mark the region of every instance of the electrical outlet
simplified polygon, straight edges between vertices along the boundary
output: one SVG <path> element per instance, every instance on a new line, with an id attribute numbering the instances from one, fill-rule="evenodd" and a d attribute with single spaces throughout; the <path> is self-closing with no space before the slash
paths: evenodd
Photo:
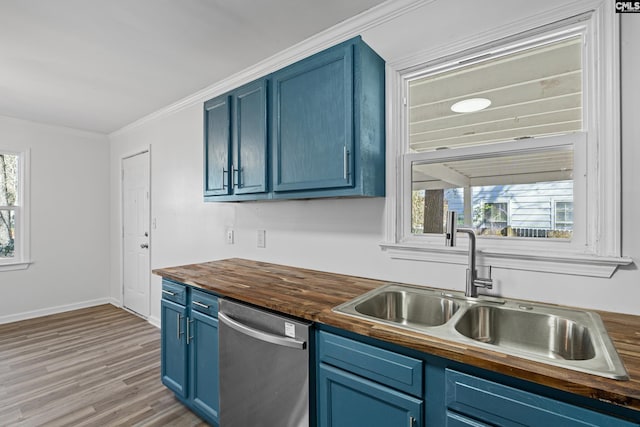
<path id="1" fill-rule="evenodd" d="M 232 229 L 227 229 L 226 232 L 226 243 L 232 245 L 230 244 L 234 244 L 234 230 Z"/>
<path id="2" fill-rule="evenodd" d="M 266 246 L 266 230 L 257 230 L 257 247 L 260 248 L 265 248 Z"/>

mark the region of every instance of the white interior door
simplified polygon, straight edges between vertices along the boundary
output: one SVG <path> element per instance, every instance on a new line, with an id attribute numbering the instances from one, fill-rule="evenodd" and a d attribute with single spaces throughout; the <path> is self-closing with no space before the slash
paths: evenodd
<path id="1" fill-rule="evenodd" d="M 149 152 L 145 152 L 123 160 L 123 172 L 122 176 L 123 188 L 123 273 L 123 306 L 145 317 L 149 316 L 150 261 L 149 250 L 149 218 L 150 200 L 149 189 L 150 177 Z"/>

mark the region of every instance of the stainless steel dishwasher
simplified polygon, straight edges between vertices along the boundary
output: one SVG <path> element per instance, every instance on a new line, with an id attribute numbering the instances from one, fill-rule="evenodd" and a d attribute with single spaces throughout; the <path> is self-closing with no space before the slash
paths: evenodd
<path id="1" fill-rule="evenodd" d="M 220 391 L 220 427 L 309 427 L 309 334 L 311 323 L 287 317 L 221 298 L 219 316 L 219 345 Z"/>

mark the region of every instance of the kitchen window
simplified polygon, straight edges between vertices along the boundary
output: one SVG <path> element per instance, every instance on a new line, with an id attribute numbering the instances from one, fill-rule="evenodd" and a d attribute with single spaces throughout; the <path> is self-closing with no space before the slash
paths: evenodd
<path id="1" fill-rule="evenodd" d="M 26 202 L 27 198 L 26 171 L 28 153 L 22 153 L 6 151 L 0 151 L 0 271 L 26 268 L 28 264 L 28 219 Z"/>
<path id="2" fill-rule="evenodd" d="M 381 246 L 395 258 L 464 263 L 465 243 L 456 248 L 445 248 L 443 234 L 447 210 L 458 211 L 458 222 L 475 229 L 483 263 L 501 267 L 609 277 L 619 265 L 631 262 L 620 255 L 619 89 L 616 84 L 619 79 L 617 21 L 611 6 L 603 2 L 600 7 L 552 24 L 542 23 L 523 33 L 503 37 L 477 47 L 412 64 L 390 76 L 391 92 L 395 93 L 390 125 L 397 161 L 390 169 L 397 191 L 387 202 L 388 225 L 387 240 Z"/>

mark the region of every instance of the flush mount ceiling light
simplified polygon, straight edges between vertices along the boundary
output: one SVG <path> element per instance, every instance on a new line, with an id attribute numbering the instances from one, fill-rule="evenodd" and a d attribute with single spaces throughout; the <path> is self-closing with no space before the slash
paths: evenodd
<path id="1" fill-rule="evenodd" d="M 484 109 L 491 105 L 491 100 L 484 98 L 472 98 L 460 101 L 456 103 L 451 106 L 451 111 L 459 113 L 466 113 L 479 111 Z"/>

